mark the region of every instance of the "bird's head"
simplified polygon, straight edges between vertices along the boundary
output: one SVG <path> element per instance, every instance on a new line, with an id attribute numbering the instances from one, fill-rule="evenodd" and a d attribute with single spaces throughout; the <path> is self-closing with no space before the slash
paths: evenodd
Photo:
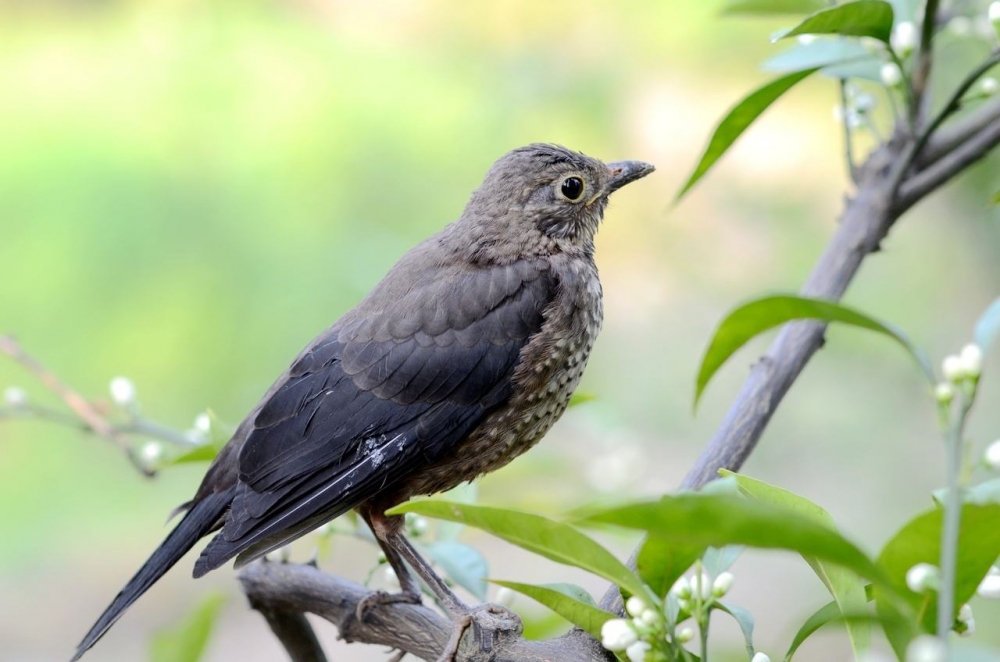
<path id="1" fill-rule="evenodd" d="M 593 240 L 611 193 L 625 185 L 645 176 L 655 170 L 652 165 L 639 161 L 621 161 L 606 164 L 599 160 L 557 145 L 533 144 L 511 151 L 496 161 L 480 186 L 473 194 L 462 217 L 461 224 L 477 227 L 480 242 L 489 254 L 489 244 L 522 244 L 527 241 L 540 242 L 552 248 L 576 248 L 589 252 L 593 250 Z"/>

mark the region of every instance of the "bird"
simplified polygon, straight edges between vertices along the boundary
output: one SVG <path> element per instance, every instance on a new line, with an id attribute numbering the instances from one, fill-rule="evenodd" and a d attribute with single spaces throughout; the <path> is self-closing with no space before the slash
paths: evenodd
<path id="1" fill-rule="evenodd" d="M 399 593 L 371 593 L 358 608 L 359 618 L 373 605 L 421 601 L 419 586 L 406 567 L 409 563 L 457 623 L 441 660 L 452 659 L 472 608 L 456 597 L 402 534 L 403 517 L 384 512 L 414 496 L 440 493 L 503 466 L 536 444 L 564 412 L 585 368 L 603 319 L 602 288 L 594 258 L 594 240 L 612 192 L 653 172 L 652 164 L 631 160 L 607 163 L 558 145 L 535 143 L 509 151 L 492 165 L 456 220 L 406 253 L 366 297 L 308 345 L 270 387 L 210 465 L 193 498 L 178 509 L 184 516 L 105 610 L 75 650 L 75 662 L 100 639 L 125 611 L 205 536 L 215 533 L 194 563 L 196 578 L 234 559 L 237 569 L 353 509 L 366 521 L 400 581 Z"/>

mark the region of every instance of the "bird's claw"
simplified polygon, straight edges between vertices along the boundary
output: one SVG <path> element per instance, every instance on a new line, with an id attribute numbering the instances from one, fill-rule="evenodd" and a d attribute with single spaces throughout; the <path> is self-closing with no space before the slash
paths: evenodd
<path id="1" fill-rule="evenodd" d="M 365 613 L 369 608 L 380 606 L 395 604 L 413 604 L 418 605 L 422 603 L 422 598 L 419 592 L 411 591 L 403 591 L 391 593 L 386 591 L 372 591 L 356 605 L 355 615 L 358 621 L 363 621 Z"/>
<path id="2" fill-rule="evenodd" d="M 453 629 L 444 650 L 435 662 L 455 662 L 461 640 L 465 632 L 475 621 L 483 630 L 501 630 L 514 631 L 519 634 L 523 629 L 523 625 L 518 614 L 503 606 L 490 603 L 486 603 L 463 609 L 452 611 L 453 623 Z"/>

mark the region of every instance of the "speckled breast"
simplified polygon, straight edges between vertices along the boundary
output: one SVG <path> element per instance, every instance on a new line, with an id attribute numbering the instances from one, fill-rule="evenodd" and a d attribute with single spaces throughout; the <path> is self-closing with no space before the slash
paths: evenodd
<path id="1" fill-rule="evenodd" d="M 596 267 L 589 258 L 567 259 L 561 264 L 554 264 L 560 275 L 560 295 L 547 310 L 541 330 L 524 348 L 514 376 L 514 393 L 508 403 L 489 415 L 455 451 L 447 471 L 435 472 L 413 494 L 429 494 L 450 489 L 458 484 L 502 467 L 537 443 L 564 412 L 582 376 L 603 319 L 602 291 Z"/>

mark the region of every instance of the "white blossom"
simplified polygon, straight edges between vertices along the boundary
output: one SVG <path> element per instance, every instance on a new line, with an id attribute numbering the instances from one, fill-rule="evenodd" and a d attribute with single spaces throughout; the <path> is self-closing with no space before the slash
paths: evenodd
<path id="1" fill-rule="evenodd" d="M 987 96 L 992 96 L 1000 90 L 1000 83 L 995 77 L 984 77 L 980 82 L 980 89 L 981 93 Z"/>
<path id="2" fill-rule="evenodd" d="M 638 595 L 633 595 L 626 601 L 625 608 L 628 614 L 634 617 L 640 617 L 644 611 L 646 611 L 647 607 L 644 601 Z"/>
<path id="3" fill-rule="evenodd" d="M 715 597 L 720 598 L 726 595 L 732 587 L 734 582 L 734 577 L 732 573 L 728 572 L 721 572 L 715 579 L 712 586 L 712 593 Z"/>
<path id="4" fill-rule="evenodd" d="M 650 644 L 644 641 L 637 641 L 627 647 L 625 651 L 626 655 L 630 662 L 645 662 L 646 654 L 651 648 Z"/>
<path id="5" fill-rule="evenodd" d="M 889 62 L 882 65 L 880 72 L 882 83 L 889 87 L 894 87 L 900 84 L 902 80 L 902 73 L 898 65 L 892 62 Z"/>
<path id="6" fill-rule="evenodd" d="M 942 373 L 946 379 L 954 383 L 962 381 L 965 377 L 964 363 L 960 357 L 955 355 L 948 355 L 942 362 Z"/>
<path id="7" fill-rule="evenodd" d="M 682 599 L 686 599 L 692 597 L 692 588 L 686 577 L 682 576 L 674 583 L 670 590 L 673 593 Z"/>
<path id="8" fill-rule="evenodd" d="M 983 355 L 982 349 L 976 344 L 971 343 L 964 346 L 959 354 L 959 358 L 962 363 L 963 370 L 966 376 L 973 378 L 977 378 L 981 375 Z"/>
<path id="9" fill-rule="evenodd" d="M 802 34 L 795 37 L 799 44 L 807 45 L 816 41 L 817 36 L 813 34 Z"/>
<path id="10" fill-rule="evenodd" d="M 950 404 L 954 398 L 955 392 L 954 388 L 950 382 L 941 382 L 935 387 L 934 394 L 936 400 L 940 403 L 946 405 Z"/>
<path id="11" fill-rule="evenodd" d="M 1000 438 L 990 444 L 986 449 L 984 453 L 984 461 L 993 471 L 1000 471 Z"/>
<path id="12" fill-rule="evenodd" d="M 966 622 L 973 619 L 973 612 L 971 607 L 968 603 L 964 603 L 960 608 L 957 614 L 957 619 L 961 622 Z"/>
<path id="13" fill-rule="evenodd" d="M 976 592 L 978 596 L 989 599 L 1000 599 L 1000 569 L 993 565 L 978 587 Z"/>
<path id="14" fill-rule="evenodd" d="M 203 412 L 197 415 L 194 420 L 194 429 L 207 435 L 211 430 L 211 418 L 208 414 Z"/>
<path id="15" fill-rule="evenodd" d="M 911 52 L 916 46 L 918 37 L 916 27 L 913 22 L 905 21 L 895 26 L 891 34 L 890 43 L 894 51 L 898 53 L 907 54 Z"/>
<path id="16" fill-rule="evenodd" d="M 976 627 L 974 618 L 971 618 L 962 622 L 963 628 L 959 633 L 959 636 L 966 637 L 970 637 L 974 635 Z"/>
<path id="17" fill-rule="evenodd" d="M 1000 23 L 1000 1 L 995 1 L 990 4 L 988 8 L 987 15 L 991 23 L 996 24 Z"/>
<path id="18" fill-rule="evenodd" d="M 119 376 L 112 379 L 109 385 L 110 394 L 114 402 L 121 406 L 131 405 L 135 401 L 136 395 L 136 390 L 132 381 L 126 377 Z"/>
<path id="19" fill-rule="evenodd" d="M 910 590 L 920 594 L 936 588 L 938 585 L 939 571 L 937 567 L 928 563 L 918 563 L 910 568 L 906 574 L 906 583 Z"/>
<path id="20" fill-rule="evenodd" d="M 142 446 L 141 451 L 141 455 L 144 461 L 148 465 L 153 465 L 163 456 L 163 445 L 156 441 L 149 441 Z"/>
<path id="21" fill-rule="evenodd" d="M 610 619 L 603 624 L 601 629 L 602 645 L 608 650 L 612 652 L 622 652 L 638 640 L 638 636 L 630 622 L 623 619 Z"/>
<path id="22" fill-rule="evenodd" d="M 695 635 L 694 629 L 690 626 L 685 626 L 676 631 L 675 636 L 676 642 L 682 644 L 690 641 L 694 639 Z"/>
<path id="23" fill-rule="evenodd" d="M 907 649 L 905 657 L 905 662 L 944 662 L 947 658 L 947 646 L 942 640 L 930 635 L 921 635 L 912 640 Z"/>
<path id="24" fill-rule="evenodd" d="M 658 624 L 662 620 L 659 612 L 653 609 L 645 609 L 635 620 L 641 624 L 648 627 L 652 627 Z"/>
<path id="25" fill-rule="evenodd" d="M 28 401 L 28 395 L 22 388 L 13 386 L 5 389 L 4 392 L 4 401 L 10 408 L 18 408 L 27 405 Z"/>
<path id="26" fill-rule="evenodd" d="M 692 587 L 693 589 L 703 601 L 708 600 L 712 597 L 713 580 L 707 572 L 702 571 L 697 577 L 692 578 Z"/>
<path id="27" fill-rule="evenodd" d="M 854 99 L 854 106 L 859 113 L 867 113 L 873 110 L 877 104 L 876 98 L 872 94 L 864 93 L 859 93 Z"/>
<path id="28" fill-rule="evenodd" d="M 770 662 L 769 656 L 762 652 L 756 652 L 752 658 L 751 662 Z"/>
<path id="29" fill-rule="evenodd" d="M 497 591 L 493 602 L 503 606 L 510 607 L 516 597 L 516 593 L 511 589 L 507 587 L 500 587 Z"/>

